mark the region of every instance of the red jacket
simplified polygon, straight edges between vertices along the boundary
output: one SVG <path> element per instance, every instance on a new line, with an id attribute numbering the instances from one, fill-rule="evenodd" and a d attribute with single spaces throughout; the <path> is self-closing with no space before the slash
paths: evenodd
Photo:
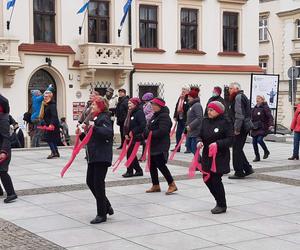
<path id="1" fill-rule="evenodd" d="M 300 104 L 298 104 L 291 124 L 291 130 L 293 130 L 295 132 L 300 132 Z"/>

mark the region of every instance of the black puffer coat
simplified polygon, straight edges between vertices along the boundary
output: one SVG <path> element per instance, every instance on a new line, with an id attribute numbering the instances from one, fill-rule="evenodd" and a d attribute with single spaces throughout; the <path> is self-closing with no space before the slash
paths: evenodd
<path id="1" fill-rule="evenodd" d="M 262 105 L 257 105 L 252 109 L 251 114 L 252 124 L 253 122 L 254 127 L 251 132 L 251 136 L 253 137 L 260 136 L 266 136 L 271 126 L 274 126 L 274 120 L 269 107 L 267 103 L 263 103 Z"/>
<path id="2" fill-rule="evenodd" d="M 8 114 L 0 114 L 0 153 L 6 153 L 8 158 L 4 161 L 5 162 L 0 163 L 0 172 L 7 172 L 11 157 L 11 152 L 10 133 L 9 134 L 10 127 L 9 122 L 9 118 Z"/>
<path id="3" fill-rule="evenodd" d="M 54 125 L 55 128 L 54 131 L 45 131 L 44 136 L 44 140 L 47 142 L 51 142 L 58 143 L 61 141 L 60 134 L 60 129 L 59 131 L 60 123 L 58 117 L 57 111 L 56 104 L 55 102 L 51 100 L 45 107 L 44 110 L 44 116 L 43 120 L 46 126 L 49 126 L 50 124 Z"/>
<path id="4" fill-rule="evenodd" d="M 87 159 L 88 163 L 103 162 L 110 166 L 111 165 L 113 153 L 112 154 L 113 138 L 113 133 L 112 122 L 110 118 L 110 112 L 104 112 L 99 114 L 97 118 L 94 119 L 94 125 L 92 137 L 87 145 L 86 149 Z M 81 135 L 81 141 L 84 137 L 84 134 Z"/>
<path id="5" fill-rule="evenodd" d="M 117 125 L 123 125 L 125 121 L 128 110 L 128 104 L 129 98 L 128 96 L 124 96 L 119 98 L 118 103 L 116 109 Z"/>
<path id="6" fill-rule="evenodd" d="M 170 131 L 172 126 L 172 122 L 170 117 L 169 114 L 170 113 L 168 108 L 167 107 L 163 107 L 159 112 L 154 113 L 153 117 L 151 119 L 148 126 L 148 132 L 152 131 L 151 152 L 152 155 L 163 153 L 167 153 L 169 151 L 170 145 Z"/>
<path id="7" fill-rule="evenodd" d="M 211 169 L 212 163 L 212 159 L 209 155 L 209 145 L 216 142 L 218 146 L 218 150 L 216 158 L 217 173 L 222 174 L 226 174 L 230 172 L 230 151 L 229 149 L 232 144 L 233 140 L 233 129 L 231 123 L 225 119 L 223 115 L 221 115 L 213 119 L 207 118 L 203 120 L 199 135 L 199 141 L 203 142 L 204 146 L 202 150 L 202 156 L 201 160 L 202 166 L 204 171 L 209 172 Z"/>
<path id="8" fill-rule="evenodd" d="M 129 135 L 130 132 L 132 132 L 134 136 L 134 140 L 137 141 L 141 141 L 145 138 L 143 137 L 146 126 L 146 120 L 145 115 L 143 111 L 139 105 L 137 108 L 133 110 L 130 116 L 130 119 L 129 132 L 124 134 Z"/>

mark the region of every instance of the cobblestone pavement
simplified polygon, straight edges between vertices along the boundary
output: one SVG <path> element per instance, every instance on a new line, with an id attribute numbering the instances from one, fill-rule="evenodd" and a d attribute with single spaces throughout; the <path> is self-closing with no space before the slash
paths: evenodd
<path id="1" fill-rule="evenodd" d="M 0 203 L 0 249 L 133 249 L 200 249 L 221 250 L 236 249 L 291 250 L 300 249 L 300 212 L 299 208 L 300 196 L 300 168 L 297 161 L 287 161 L 291 145 L 282 143 L 269 143 L 272 155 L 268 160 L 253 164 L 257 173 L 242 181 L 229 180 L 224 176 L 224 181 L 229 207 L 227 214 L 216 217 L 210 214 L 209 210 L 213 205 L 212 198 L 201 180 L 201 175 L 197 174 L 195 179 L 191 180 L 187 177 L 187 169 L 192 155 L 177 154 L 176 159 L 168 164 L 179 187 L 179 193 L 167 198 L 161 194 L 147 195 L 143 192 L 150 184 L 149 172 L 143 177 L 124 179 L 120 176 L 125 169 L 120 169 L 115 173 L 109 173 L 107 177 L 107 193 L 117 213 L 102 226 L 90 226 L 89 221 L 94 213 L 95 207 L 94 200 L 85 184 L 85 161 L 82 153 L 63 179 L 59 178 L 59 171 L 70 155 L 70 149 L 61 150 L 62 158 L 52 161 L 43 160 L 47 154 L 44 149 L 14 152 L 10 171 L 20 198 L 17 202 L 7 205 Z M 252 151 L 251 145 L 247 144 L 246 149 L 247 155 L 251 155 Z M 166 184 L 162 178 L 162 188 L 166 190 Z M 221 239 L 217 239 L 214 234 L 221 235 Z"/>

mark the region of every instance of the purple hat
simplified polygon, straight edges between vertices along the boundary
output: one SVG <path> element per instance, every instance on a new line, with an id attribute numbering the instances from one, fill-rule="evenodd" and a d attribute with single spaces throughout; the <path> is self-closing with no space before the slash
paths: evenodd
<path id="1" fill-rule="evenodd" d="M 152 93 L 150 92 L 148 92 L 144 94 L 142 98 L 143 101 L 151 101 L 154 97 Z"/>

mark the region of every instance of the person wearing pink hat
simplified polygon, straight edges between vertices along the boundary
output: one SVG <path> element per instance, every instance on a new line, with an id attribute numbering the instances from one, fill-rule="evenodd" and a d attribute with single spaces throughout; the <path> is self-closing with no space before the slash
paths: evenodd
<path id="1" fill-rule="evenodd" d="M 210 211 L 214 214 L 225 213 L 227 209 L 224 186 L 223 187 L 222 178 L 223 174 L 228 174 L 230 171 L 230 147 L 233 141 L 233 128 L 230 122 L 226 119 L 224 117 L 225 108 L 223 104 L 217 101 L 210 102 L 207 108 L 208 112 L 208 116 L 204 119 L 198 136 L 199 140 L 198 147 L 203 147 L 201 160 L 201 164 L 204 172 L 208 173 L 210 177 L 205 183 L 216 200 L 216 207 Z M 209 152 L 212 151 L 213 146 L 216 150 L 215 166 L 213 166 L 213 159 Z"/>

